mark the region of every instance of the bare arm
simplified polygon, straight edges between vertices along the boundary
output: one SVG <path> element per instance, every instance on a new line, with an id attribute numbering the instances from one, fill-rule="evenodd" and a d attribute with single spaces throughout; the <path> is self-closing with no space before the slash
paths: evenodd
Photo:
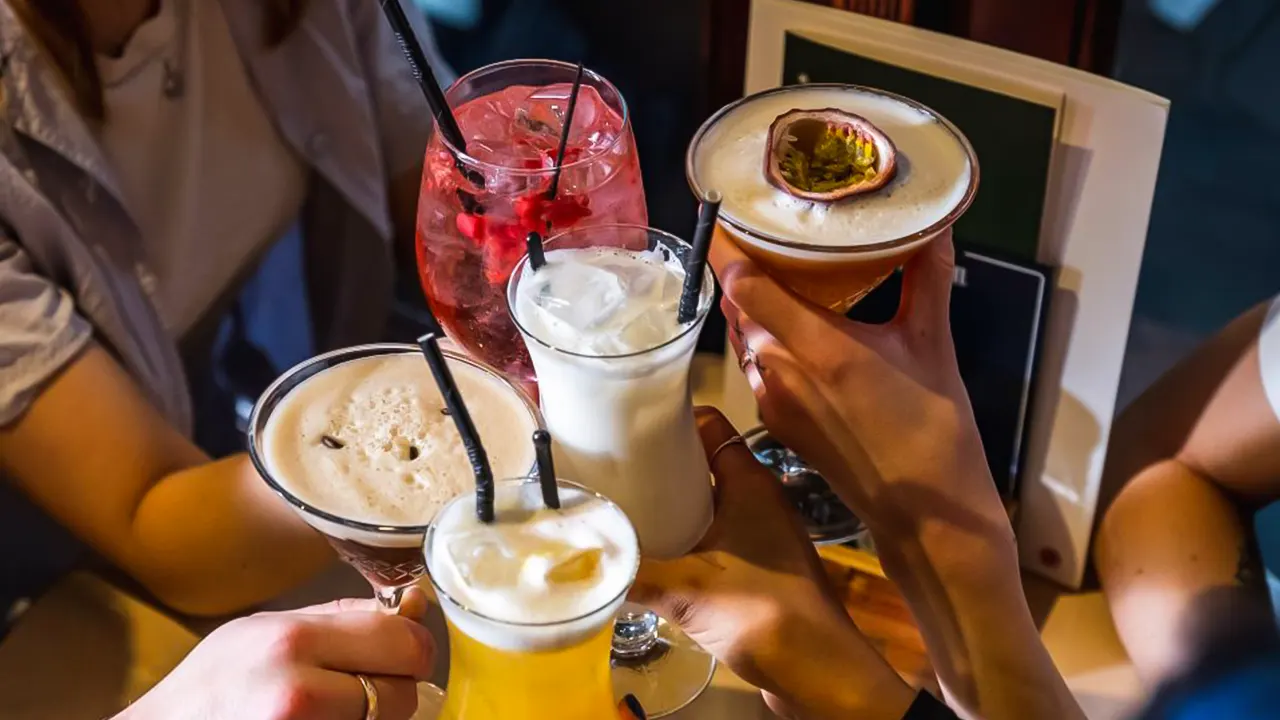
<path id="1" fill-rule="evenodd" d="M 238 610 L 277 595 L 319 570 L 332 556 L 325 542 L 267 489 L 244 454 L 214 462 L 169 425 L 106 352 L 92 343 L 45 388 L 20 419 L 0 431 L 0 468 L 52 516 L 174 608 L 191 614 L 216 615 Z"/>
<path id="2" fill-rule="evenodd" d="M 1248 516 L 1252 508 L 1280 497 L 1280 423 L 1266 398 L 1262 384 L 1257 339 L 1268 308 L 1264 305 L 1249 311 L 1159 381 L 1122 415 L 1113 434 L 1107 465 L 1108 480 L 1129 480 L 1105 515 L 1095 547 L 1095 561 L 1120 636 L 1144 680 L 1153 684 L 1185 667 L 1198 650 L 1196 639 L 1202 618 L 1195 604 L 1216 589 L 1244 585 L 1251 566 Z"/>
<path id="3" fill-rule="evenodd" d="M 1082 714 L 1041 641 L 1021 588 L 1013 532 L 990 476 L 968 398 L 960 378 L 948 322 L 953 257 L 949 236 L 934 242 L 908 264 L 900 316 L 888 325 L 864 326 L 804 302 L 774 282 L 733 244 L 718 238 L 710 255 L 724 287 L 731 340 L 760 403 L 762 419 L 777 438 L 812 462 L 871 529 L 887 573 L 898 584 L 920 626 L 935 670 L 951 705 L 967 716 L 989 718 L 1077 718 Z"/>

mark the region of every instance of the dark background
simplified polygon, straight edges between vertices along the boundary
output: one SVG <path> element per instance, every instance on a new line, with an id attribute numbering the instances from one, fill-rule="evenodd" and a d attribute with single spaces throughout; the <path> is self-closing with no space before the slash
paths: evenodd
<path id="1" fill-rule="evenodd" d="M 1193 347 L 1251 305 L 1280 292 L 1280 186 L 1276 169 L 1280 150 L 1280 3 L 1273 0 L 1218 0 L 1200 21 L 1181 28 L 1159 12 L 1159 5 L 1178 6 L 1178 0 L 914 0 L 911 21 L 918 26 L 970 38 L 1110 76 L 1170 98 L 1173 102 L 1121 388 L 1120 408 Z M 498 58 L 535 55 L 586 61 L 614 81 L 632 102 L 654 225 L 687 233 L 695 210 L 683 177 L 683 149 L 703 117 L 741 93 L 748 0 L 484 0 L 481 23 L 465 33 L 441 25 L 436 29 L 448 55 L 461 71 Z M 898 4 L 853 0 L 811 0 L 820 5 L 883 7 Z"/>

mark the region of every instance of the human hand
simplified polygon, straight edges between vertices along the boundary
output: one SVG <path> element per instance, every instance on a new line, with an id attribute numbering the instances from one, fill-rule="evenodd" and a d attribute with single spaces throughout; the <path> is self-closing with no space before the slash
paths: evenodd
<path id="1" fill-rule="evenodd" d="M 959 374 L 949 322 L 954 253 L 949 231 L 921 251 L 907 266 L 900 312 L 888 325 L 864 325 L 804 301 L 773 280 L 732 243 L 718 238 L 710 254 L 726 294 L 722 305 L 730 325 L 730 340 L 757 397 L 763 419 L 772 434 L 819 469 L 837 493 L 866 523 L 894 566 L 893 551 L 905 545 L 948 557 L 942 562 L 977 557 L 1013 558 L 1013 533 L 988 469 L 968 396 Z"/>
<path id="2" fill-rule="evenodd" d="M 713 409 L 699 408 L 697 418 L 703 444 L 717 482 L 718 499 L 715 521 L 699 548 L 683 559 L 643 562 L 631 597 L 680 625 L 696 642 L 744 679 L 765 691 L 765 701 L 781 716 L 798 718 L 901 717 L 914 695 L 857 630 L 828 583 L 824 569 L 798 517 L 789 507 L 781 486 L 741 442 L 724 445 L 738 435 L 726 419 Z"/>
<path id="3" fill-rule="evenodd" d="M 288 612 L 263 613 L 231 621 L 207 636 L 172 673 L 124 712 L 116 720 L 358 720 L 366 716 L 366 694 L 356 674 L 365 674 L 376 690 L 380 720 L 408 720 L 417 709 L 417 682 L 428 679 L 434 662 L 435 644 L 427 630 L 412 618 L 423 613 L 427 602 L 420 590 L 408 593 L 398 616 L 383 612 L 374 600 L 345 600 Z"/>
<path id="4" fill-rule="evenodd" d="M 882 565 L 904 595 L 919 625 L 947 699 L 970 715 L 985 717 L 1080 717 L 1079 709 L 1043 646 L 1023 596 L 1012 529 L 990 474 L 967 394 L 960 377 L 949 325 L 954 252 L 949 231 L 921 251 L 907 266 L 898 316 L 885 325 L 865 325 L 805 302 L 773 280 L 730 242 L 718 238 L 709 255 L 725 291 L 724 309 L 731 328 L 730 339 L 759 402 L 762 418 L 772 434 L 815 466 L 872 531 Z"/>

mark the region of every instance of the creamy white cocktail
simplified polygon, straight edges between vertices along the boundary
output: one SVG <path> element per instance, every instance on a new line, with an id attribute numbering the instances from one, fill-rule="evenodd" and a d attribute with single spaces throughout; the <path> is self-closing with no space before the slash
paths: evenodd
<path id="1" fill-rule="evenodd" d="M 713 516 L 708 466 L 694 425 L 689 380 L 690 365 L 700 327 L 712 301 L 713 285 L 708 272 L 694 322 L 678 323 L 677 310 L 685 274 L 683 264 L 690 246 L 671 236 L 638 227 L 605 227 L 574 231 L 546 242 L 546 265 L 535 272 L 526 262 L 514 274 L 509 294 L 513 315 L 527 342 L 536 371 L 545 423 L 554 438 L 559 474 L 603 493 L 624 509 L 636 527 L 646 556 L 665 558 L 685 554 L 701 539 Z"/>

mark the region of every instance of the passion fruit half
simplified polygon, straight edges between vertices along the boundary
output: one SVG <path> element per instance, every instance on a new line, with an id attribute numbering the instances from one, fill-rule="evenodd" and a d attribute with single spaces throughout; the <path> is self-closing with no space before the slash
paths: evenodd
<path id="1" fill-rule="evenodd" d="M 896 148 L 889 137 L 864 117 L 838 109 L 828 108 L 819 110 L 792 110 L 778 117 L 770 127 L 765 162 L 765 176 L 773 186 L 799 199 L 816 202 L 831 203 L 883 189 L 896 175 Z"/>

